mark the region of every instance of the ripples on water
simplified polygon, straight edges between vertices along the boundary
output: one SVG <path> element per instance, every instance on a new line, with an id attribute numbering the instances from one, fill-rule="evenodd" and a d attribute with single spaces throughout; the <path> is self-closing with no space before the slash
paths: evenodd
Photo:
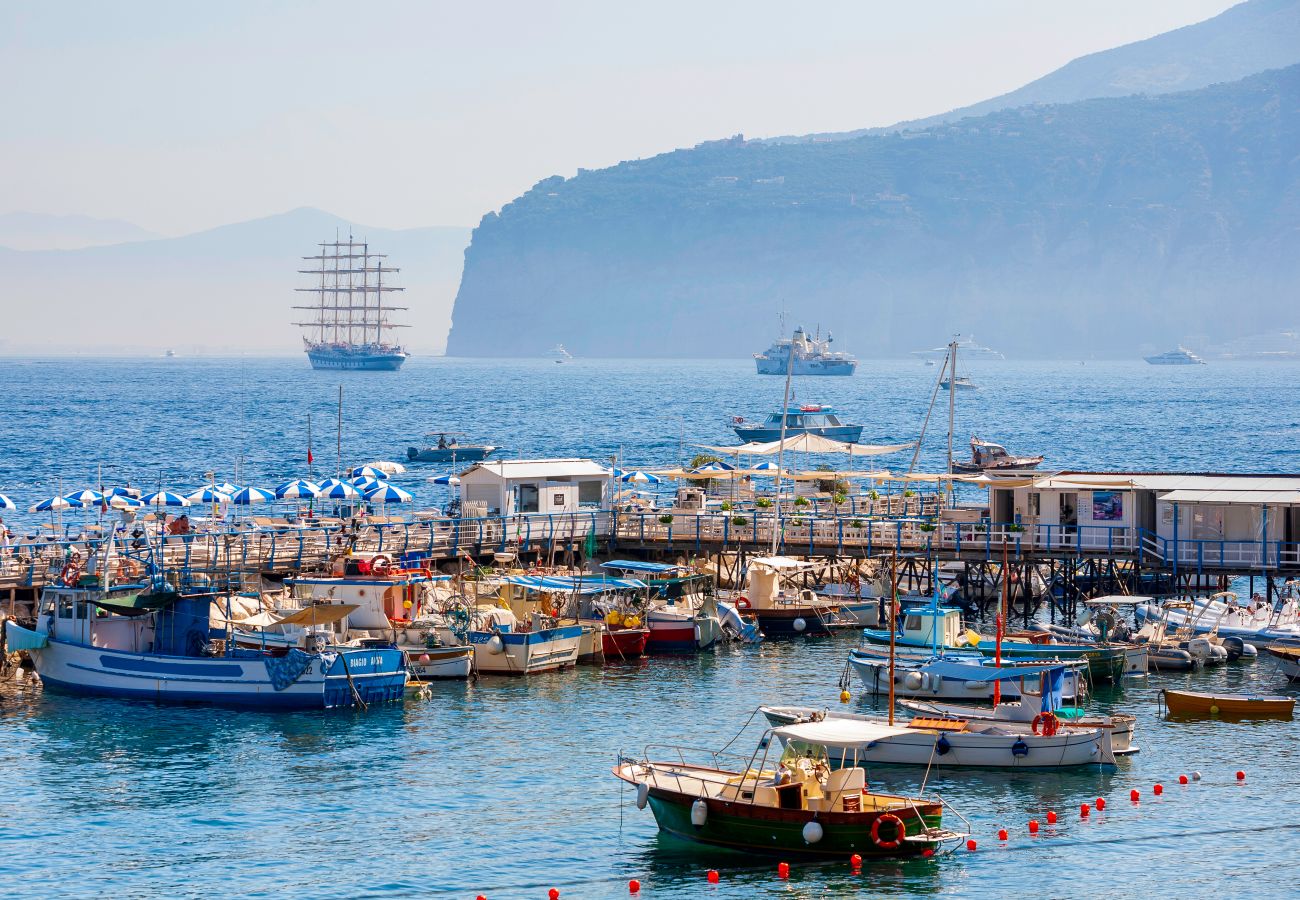
<path id="1" fill-rule="evenodd" d="M 721 747 L 763 701 L 834 705 L 850 636 L 843 636 L 510 680 L 438 685 L 431 700 L 356 712 L 259 714 L 66 697 L 12 684 L 0 686 L 0 885 L 33 896 L 381 896 L 542 897 L 554 885 L 567 897 L 627 897 L 627 878 L 640 878 L 645 898 L 883 895 L 1007 896 L 1294 895 L 1294 852 L 1300 848 L 1300 758 L 1296 723 L 1165 722 L 1157 718 L 1155 692 L 1167 685 L 1279 691 L 1281 683 L 1270 663 L 1235 664 L 1197 676 L 1159 675 L 1102 693 L 1099 706 L 1138 713 L 1140 752 L 1115 773 L 935 773 L 929 783 L 975 822 L 979 851 L 940 859 L 871 863 L 856 877 L 842 864 L 796 865 L 789 883 L 774 878 L 774 865 L 660 839 L 651 817 L 609 773 L 617 754 L 657 742 Z M 621 455 L 647 465 L 675 461 L 684 418 L 687 442 L 729 442 L 724 415 L 765 413 L 780 404 L 780 379 L 759 379 L 741 362 L 511 362 L 414 360 L 397 376 L 326 376 L 287 360 L 88 362 L 0 362 L 8 403 L 0 424 L 0 489 L 26 505 L 56 487 L 89 484 L 98 462 L 121 464 L 134 481 L 188 487 L 215 464 L 226 478 L 241 453 L 249 480 L 266 482 L 301 471 L 307 410 L 315 413 L 317 458 L 332 460 L 334 399 L 340 379 L 346 386 L 345 462 L 401 457 L 408 441 L 435 427 L 463 430 L 531 455 Z M 1239 365 L 1156 371 L 1142 364 L 1004 364 L 971 366 L 984 391 L 958 406 L 958 433 L 1001 438 L 1017 450 L 1046 452 L 1052 465 L 1295 472 L 1299 430 L 1293 367 Z M 905 440 L 916 431 L 935 370 L 910 363 L 867 363 L 856 378 L 801 385 L 800 400 L 834 402 L 868 427 L 864 440 Z M 873 771 L 872 785 L 915 791 L 919 770 Z M 1061 823 L 1030 840 L 1024 823 L 1056 809 Z M 1077 804 L 1102 794 L 1106 812 L 1080 825 Z M 1177 774 L 1204 771 L 1206 781 L 1181 789 Z M 941 439 L 925 450 L 926 465 L 939 466 Z M 723 872 L 720 886 L 704 883 L 709 866 Z M 759 731 L 752 727 L 736 746 L 751 749 Z M 1136 809 L 1126 799 L 1133 786 L 1144 793 Z M 1003 825 L 1012 833 L 1006 848 L 994 836 Z M 853 709 L 874 709 L 869 697 L 854 698 Z M 412 477 L 420 499 L 438 498 Z M 1232 782 L 1237 767 L 1250 774 L 1244 786 Z"/>

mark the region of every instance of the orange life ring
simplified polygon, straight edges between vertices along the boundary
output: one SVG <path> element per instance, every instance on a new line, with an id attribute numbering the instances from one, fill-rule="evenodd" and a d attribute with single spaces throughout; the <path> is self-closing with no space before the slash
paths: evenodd
<path id="1" fill-rule="evenodd" d="M 1035 735 L 1040 734 L 1039 726 L 1042 725 L 1042 729 L 1041 734 L 1046 737 L 1054 736 L 1060 728 L 1060 722 L 1057 716 L 1051 712 L 1037 714 L 1031 724 L 1032 730 Z"/>
<path id="2" fill-rule="evenodd" d="M 890 850 L 898 848 L 902 843 L 906 835 L 906 826 L 902 819 L 892 813 L 884 813 L 876 818 L 873 822 L 870 832 L 871 839 L 880 848 Z M 886 841 L 880 839 L 880 824 L 886 821 L 894 823 L 896 837 L 892 840 Z"/>
<path id="3" fill-rule="evenodd" d="M 746 597 L 742 596 L 736 599 L 735 605 L 738 609 L 747 610 L 751 609 L 751 603 Z"/>
<path id="4" fill-rule="evenodd" d="M 78 579 L 78 575 L 80 568 L 76 563 L 69 561 L 64 566 L 60 574 L 59 579 L 64 586 L 73 586 Z"/>

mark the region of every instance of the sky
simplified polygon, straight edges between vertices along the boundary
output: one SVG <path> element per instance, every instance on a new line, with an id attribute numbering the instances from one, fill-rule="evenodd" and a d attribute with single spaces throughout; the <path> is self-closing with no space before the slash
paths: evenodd
<path id="1" fill-rule="evenodd" d="M 606 166 L 737 133 L 752 137 L 848 130 L 936 114 L 1012 90 L 1076 58 L 1212 17 L 1234 4 L 1225 0 L 934 0 L 789 3 L 766 0 L 739 2 L 366 2 L 80 2 L 5 0 L 0 18 L 0 210 L 123 219 L 159 234 L 176 235 L 310 205 L 372 226 L 473 225 L 547 176 Z"/>

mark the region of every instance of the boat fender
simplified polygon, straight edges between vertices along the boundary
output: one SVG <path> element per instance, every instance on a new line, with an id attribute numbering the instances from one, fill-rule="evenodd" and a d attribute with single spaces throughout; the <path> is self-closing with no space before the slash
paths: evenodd
<path id="1" fill-rule="evenodd" d="M 502 653 L 504 649 L 504 643 L 500 635 L 494 634 L 487 643 L 488 652 L 494 655 L 498 655 Z"/>
<path id="2" fill-rule="evenodd" d="M 644 782 L 640 782 L 637 786 L 636 791 L 636 805 L 638 809 L 644 809 L 648 803 L 649 789 L 648 783 Z"/>
<path id="3" fill-rule="evenodd" d="M 698 799 L 692 804 L 691 811 L 691 822 L 696 827 L 702 827 L 706 824 L 708 815 L 708 810 L 706 802 L 702 799 Z"/>
<path id="4" fill-rule="evenodd" d="M 943 677 L 936 673 L 932 673 L 929 675 L 930 683 L 930 690 L 934 693 L 939 693 L 943 684 Z"/>
<path id="5" fill-rule="evenodd" d="M 802 830 L 802 834 L 803 838 L 807 844 L 815 844 L 819 842 L 824 835 L 824 830 L 819 822 L 814 820 L 806 823 Z"/>
<path id="6" fill-rule="evenodd" d="M 1012 745 L 1011 750 L 1013 756 L 1019 758 L 1027 756 L 1029 752 L 1029 748 L 1026 742 L 1022 739 L 1019 739 Z"/>
<path id="7" fill-rule="evenodd" d="M 873 822 L 870 832 L 871 839 L 880 849 L 890 850 L 898 848 L 901 844 L 906 834 L 906 827 L 902 819 L 892 813 L 884 813 L 876 818 Z M 895 837 L 891 840 L 882 840 L 880 836 L 880 825 L 888 821 L 893 824 L 895 831 Z"/>
<path id="8" fill-rule="evenodd" d="M 806 619 L 800 617 L 793 620 L 793 627 L 796 632 L 803 632 L 807 626 Z"/>
<path id="9" fill-rule="evenodd" d="M 967 681 L 964 683 L 966 690 L 983 690 L 987 688 L 987 682 L 971 681 Z"/>
<path id="10" fill-rule="evenodd" d="M 945 735 L 941 734 L 935 744 L 935 750 L 938 755 L 943 756 L 950 752 L 951 748 L 951 744 Z"/>
<path id="11" fill-rule="evenodd" d="M 903 677 L 903 683 L 906 688 L 914 691 L 922 688 L 924 679 L 922 674 L 917 672 L 908 672 Z"/>

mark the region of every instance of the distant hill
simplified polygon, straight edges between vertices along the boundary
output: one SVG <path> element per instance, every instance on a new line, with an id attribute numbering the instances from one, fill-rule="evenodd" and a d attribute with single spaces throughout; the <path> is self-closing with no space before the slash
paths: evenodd
<path id="1" fill-rule="evenodd" d="M 1300 0 L 1249 0 L 1205 21 L 1119 47 L 1084 56 L 1012 92 L 936 116 L 901 123 L 890 127 L 772 139 L 778 141 L 840 140 L 901 129 L 922 130 L 935 125 L 1027 105 L 1068 103 L 1086 99 L 1178 92 L 1236 80 L 1264 71 L 1300 63 Z"/>
<path id="2" fill-rule="evenodd" d="M 286 213 L 179 237 L 65 251 L 0 251 L 0 278 L 6 295 L 17 299 L 6 308 L 4 353 L 83 352 L 160 353 L 169 347 L 185 354 L 233 352 L 294 353 L 301 351 L 300 330 L 290 324 L 297 316 L 289 307 L 304 300 L 293 288 L 309 284 L 296 270 L 306 267 L 299 258 L 315 251 L 315 243 L 349 233 L 367 240 L 401 270 L 396 282 L 407 289 L 393 302 L 411 307 L 397 319 L 413 326 L 396 333 L 416 353 L 440 353 L 444 347 L 449 314 L 469 236 L 468 227 L 438 227 L 392 230 L 356 225 L 317 209 L 301 208 Z"/>
<path id="3" fill-rule="evenodd" d="M 1184 334 L 1234 336 L 1271 331 L 1293 321 L 1300 264 L 1300 65 L 1194 91 L 1023 107 L 917 131 L 825 143 L 772 144 L 730 139 L 565 178 L 549 178 L 480 223 L 474 233 L 456 302 L 449 354 L 540 354 L 559 341 L 580 355 L 740 356 L 766 347 L 776 331 L 775 311 L 784 306 L 801 322 L 834 329 L 839 347 L 870 355 L 903 353 L 963 330 L 1009 353 L 1029 357 L 1132 356 L 1140 345 L 1173 346 Z"/>
<path id="4" fill-rule="evenodd" d="M 74 249 L 158 238 L 157 235 L 131 223 L 119 220 L 94 218 L 80 215 L 59 216 L 25 212 L 0 213 L 0 247 L 18 250 L 33 250 Z"/>

